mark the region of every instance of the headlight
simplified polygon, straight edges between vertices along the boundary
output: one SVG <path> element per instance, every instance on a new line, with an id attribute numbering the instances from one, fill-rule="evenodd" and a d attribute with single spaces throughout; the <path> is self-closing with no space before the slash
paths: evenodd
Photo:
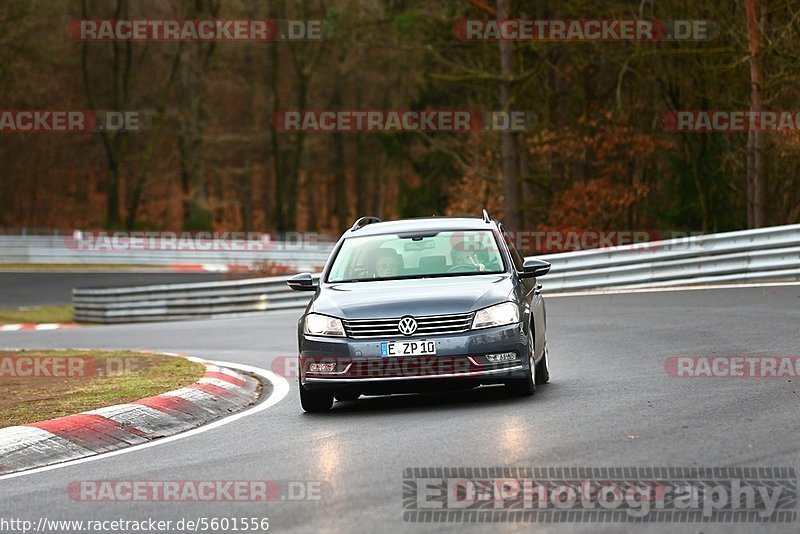
<path id="1" fill-rule="evenodd" d="M 471 329 L 477 329 L 503 325 L 512 324 L 519 322 L 519 312 L 517 306 L 511 302 L 507 302 L 485 308 L 476 312 Z"/>
<path id="2" fill-rule="evenodd" d="M 335 336 L 344 337 L 344 330 L 341 320 L 336 318 L 313 313 L 306 316 L 304 326 L 304 333 L 312 335 L 327 336 Z"/>

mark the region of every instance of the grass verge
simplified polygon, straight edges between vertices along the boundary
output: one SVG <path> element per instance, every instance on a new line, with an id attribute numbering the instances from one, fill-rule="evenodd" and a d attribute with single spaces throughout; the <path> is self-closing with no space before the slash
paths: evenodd
<path id="1" fill-rule="evenodd" d="M 0 324 L 39 323 L 69 323 L 73 322 L 73 309 L 71 305 L 67 304 L 65 305 L 57 305 L 28 307 L 5 309 L 0 309 Z"/>
<path id="2" fill-rule="evenodd" d="M 181 358 L 127 351 L 79 351 L 28 350 L 0 352 L 0 428 L 45 420 L 121 403 L 131 402 L 192 384 L 203 376 L 205 369 L 203 365 Z"/>

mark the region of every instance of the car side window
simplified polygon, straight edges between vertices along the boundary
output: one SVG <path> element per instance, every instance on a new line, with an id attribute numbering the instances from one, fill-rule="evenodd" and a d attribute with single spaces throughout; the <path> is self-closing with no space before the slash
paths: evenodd
<path id="1" fill-rule="evenodd" d="M 501 232 L 504 240 L 508 248 L 512 258 L 514 264 L 517 271 L 521 272 L 523 269 L 524 258 L 517 250 L 513 242 L 513 236 L 503 227 L 501 227 Z"/>

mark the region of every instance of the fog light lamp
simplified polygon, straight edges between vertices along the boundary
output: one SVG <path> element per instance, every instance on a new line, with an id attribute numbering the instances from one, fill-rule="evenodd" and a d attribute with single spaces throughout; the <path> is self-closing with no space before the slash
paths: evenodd
<path id="1" fill-rule="evenodd" d="M 335 371 L 336 367 L 336 363 L 310 363 L 308 369 L 309 372 L 324 373 L 331 373 Z"/>
<path id="2" fill-rule="evenodd" d="M 513 361 L 517 359 L 516 353 L 512 352 L 503 352 L 505 353 L 490 354 L 486 356 L 487 360 L 492 363 L 500 363 L 504 362 Z"/>

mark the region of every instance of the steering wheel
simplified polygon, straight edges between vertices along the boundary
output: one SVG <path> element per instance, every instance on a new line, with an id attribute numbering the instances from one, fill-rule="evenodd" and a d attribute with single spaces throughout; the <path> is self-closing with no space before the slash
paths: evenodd
<path id="1" fill-rule="evenodd" d="M 477 266 L 466 264 L 461 264 L 457 265 L 452 265 L 446 272 L 474 272 L 478 270 Z"/>

